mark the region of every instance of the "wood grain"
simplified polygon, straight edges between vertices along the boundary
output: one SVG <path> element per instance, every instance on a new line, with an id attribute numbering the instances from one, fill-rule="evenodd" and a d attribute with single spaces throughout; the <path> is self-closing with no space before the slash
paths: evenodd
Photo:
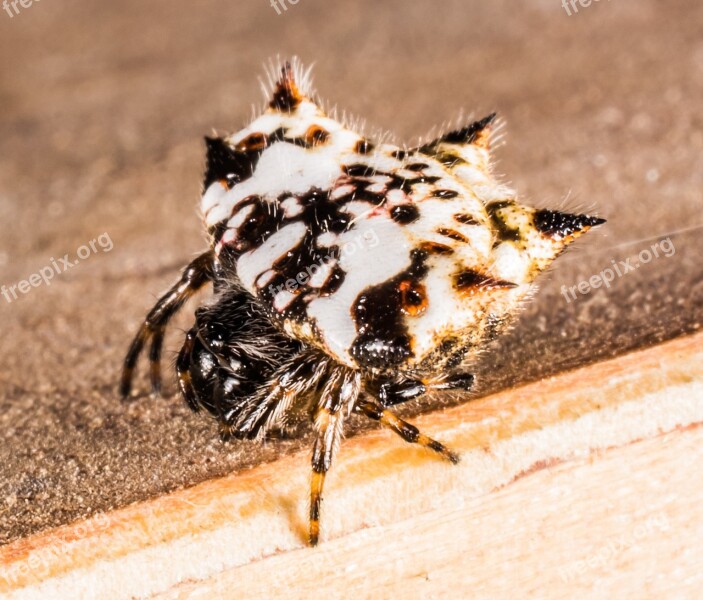
<path id="1" fill-rule="evenodd" d="M 703 337 L 697 334 L 418 418 L 417 425 L 462 453 L 462 462 L 454 468 L 380 430 L 344 442 L 326 490 L 321 547 L 309 550 L 304 544 L 308 456 L 300 453 L 253 469 L 10 544 L 0 549 L 0 591 L 10 598 L 82 597 L 119 598 L 158 596 L 166 598 L 249 597 L 286 593 L 286 597 L 308 597 L 313 591 L 328 596 L 421 597 L 513 597 L 517 589 L 522 597 L 612 597 L 616 595 L 695 597 L 696 587 L 703 583 L 703 489 L 699 469 L 703 451 Z"/>

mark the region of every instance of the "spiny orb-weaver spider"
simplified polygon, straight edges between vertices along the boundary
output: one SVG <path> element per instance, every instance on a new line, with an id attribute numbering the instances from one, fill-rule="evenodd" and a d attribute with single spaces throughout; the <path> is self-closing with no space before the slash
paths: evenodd
<path id="1" fill-rule="evenodd" d="M 341 436 L 345 414 L 355 411 L 386 426 L 408 442 L 423 445 L 455 464 L 459 456 L 392 413 L 387 407 L 439 390 L 469 390 L 474 376 L 461 367 L 502 330 L 533 286 L 533 281 L 574 239 L 604 219 L 533 208 L 517 203 L 514 192 L 494 179 L 490 170 L 489 145 L 494 114 L 414 148 L 374 143 L 323 112 L 311 91 L 308 73 L 296 62 L 282 66 L 277 82 L 272 76 L 269 107 L 241 131 L 226 137 L 206 138 L 207 159 L 201 208 L 212 246 L 187 266 L 180 279 L 149 312 L 125 358 L 120 393 L 128 396 L 137 359 L 148 341 L 152 389 L 160 393 L 160 359 L 166 323 L 195 291 L 211 281 L 215 294 L 211 304 L 198 308 L 177 359 L 176 370 L 181 393 L 194 412 L 203 407 L 219 421 L 223 438 L 262 438 L 268 430 L 282 425 L 293 407 L 309 406 L 315 432 L 309 514 L 309 542 L 317 544 L 323 483 Z"/>

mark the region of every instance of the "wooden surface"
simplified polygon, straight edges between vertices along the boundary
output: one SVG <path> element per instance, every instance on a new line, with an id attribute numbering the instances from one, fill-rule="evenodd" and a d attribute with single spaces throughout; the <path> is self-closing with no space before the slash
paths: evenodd
<path id="1" fill-rule="evenodd" d="M 323 539 L 318 549 L 305 548 L 305 508 L 301 493 L 309 477 L 307 452 L 214 481 L 5 546 L 0 551 L 0 590 L 9 598 L 83 597 L 115 598 L 286 597 L 393 597 L 560 598 L 696 598 L 703 581 L 703 483 L 699 475 L 703 452 L 703 333 L 418 418 L 416 423 L 463 454 L 461 464 L 452 467 L 420 450 L 403 444 L 386 432 L 373 432 L 346 442 L 329 482 L 323 512 Z"/>

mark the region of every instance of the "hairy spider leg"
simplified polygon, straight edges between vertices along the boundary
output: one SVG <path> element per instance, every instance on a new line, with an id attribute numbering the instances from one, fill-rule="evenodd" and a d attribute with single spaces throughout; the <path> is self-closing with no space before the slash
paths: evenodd
<path id="1" fill-rule="evenodd" d="M 319 542 L 320 518 L 323 488 L 326 474 L 330 469 L 334 455 L 341 439 L 345 410 L 353 406 L 359 396 L 361 373 L 342 367 L 332 369 L 318 400 L 314 415 L 314 426 L 316 433 L 311 462 L 312 470 L 309 517 L 309 543 L 314 546 Z"/>
<path id="2" fill-rule="evenodd" d="M 134 369 L 145 343 L 151 339 L 151 346 L 149 354 L 152 391 L 153 395 L 159 395 L 161 387 L 160 359 L 165 327 L 171 318 L 194 293 L 213 278 L 213 253 L 211 250 L 202 254 L 195 259 L 185 268 L 179 281 L 162 296 L 148 314 L 146 318 L 132 342 L 124 361 L 120 385 L 120 392 L 123 397 L 129 396 Z"/>
<path id="3" fill-rule="evenodd" d="M 318 386 L 323 376 L 327 373 L 330 360 L 323 356 L 317 350 L 303 352 L 295 356 L 286 364 L 279 368 L 271 378 L 271 382 L 263 397 L 257 395 L 249 399 L 238 414 L 236 421 L 232 424 L 232 428 L 239 437 L 245 437 L 250 439 L 262 437 L 269 429 L 280 422 L 293 403 Z"/>
<path id="4" fill-rule="evenodd" d="M 193 350 L 198 332 L 197 325 L 194 325 L 186 334 L 183 344 L 179 352 L 176 363 L 176 369 L 179 388 L 190 409 L 197 413 L 200 408 L 190 372 L 191 360 Z"/>
<path id="5" fill-rule="evenodd" d="M 435 380 L 401 377 L 400 380 L 397 376 L 379 377 L 366 384 L 367 391 L 377 398 L 383 408 L 403 403 L 435 391 L 444 391 L 457 390 L 468 391 L 473 387 L 474 377 L 471 373 L 458 372 Z"/>
<path id="6" fill-rule="evenodd" d="M 384 409 L 381 405 L 371 401 L 363 400 L 356 405 L 356 410 L 373 420 L 377 421 L 382 425 L 390 429 L 407 442 L 414 443 L 427 448 L 435 452 L 444 458 L 455 464 L 459 463 L 460 458 L 458 454 L 449 449 L 441 443 L 423 434 L 413 425 L 400 418 L 388 409 Z"/>

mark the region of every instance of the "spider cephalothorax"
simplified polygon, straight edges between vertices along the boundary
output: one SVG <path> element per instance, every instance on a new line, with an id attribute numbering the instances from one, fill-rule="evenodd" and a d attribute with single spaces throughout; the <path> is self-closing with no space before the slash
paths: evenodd
<path id="1" fill-rule="evenodd" d="M 532 288 L 534 279 L 580 234 L 604 221 L 595 217 L 535 209 L 517 203 L 514 193 L 491 176 L 488 146 L 494 114 L 413 149 L 375 143 L 325 114 L 310 92 L 307 73 L 286 63 L 272 89 L 268 109 L 244 129 L 228 137 L 207 139 L 207 163 L 201 207 L 212 247 L 188 266 L 179 282 L 161 298 L 145 320 L 126 357 L 121 393 L 129 394 L 134 366 L 145 343 L 150 340 L 151 384 L 157 393 L 160 388 L 160 357 L 165 325 L 191 294 L 210 281 L 215 286 L 214 302 L 198 311 L 177 360 L 178 384 L 191 409 L 205 408 L 218 419 L 224 436 L 255 438 L 280 425 L 295 406 L 308 405 L 316 431 L 310 511 L 310 542 L 317 543 L 322 485 L 343 427 L 343 417 L 353 409 L 395 430 L 404 440 L 427 446 L 455 463 L 457 456 L 390 412 L 387 407 L 436 390 L 469 389 L 474 378 L 461 367 L 503 328 Z"/>

